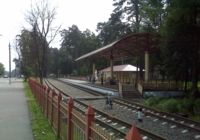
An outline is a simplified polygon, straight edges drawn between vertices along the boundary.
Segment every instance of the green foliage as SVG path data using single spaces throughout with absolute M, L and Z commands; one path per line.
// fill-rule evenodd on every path
M 122 13 L 118 12 L 119 13 L 112 13 L 111 16 L 107 22 L 99 22 L 97 25 L 98 38 L 101 40 L 102 45 L 108 45 L 108 44 L 113 42 L 121 38 L 125 35 L 127 35 L 127 34 L 132 32 L 130 28 L 126 23 L 121 21 L 120 17 Z
M 170 100 L 163 100 L 163 102 L 160 102 L 157 106 L 158 108 L 164 111 L 171 112 L 171 113 L 175 113 L 179 112 L 178 107 L 179 102 L 177 100 L 173 99 L 168 99 Z
M 23 73 L 25 77 L 25 82 L 30 76 L 34 76 L 34 73 L 32 68 L 28 66 L 24 66 L 26 67 L 23 67 L 22 72 Z
M 165 46 L 163 49 L 163 56 L 167 56 L 164 58 L 164 62 L 167 73 L 174 79 L 187 81 L 187 80 L 191 79 L 192 83 L 192 92 L 197 93 L 197 82 L 199 77 L 200 61 L 199 53 L 200 49 L 200 45 L 199 41 L 200 31 L 199 13 L 200 1 L 192 0 L 191 1 L 185 0 L 173 0 L 175 1 L 170 1 L 169 4 L 166 9 L 167 13 L 167 17 L 165 18 L 163 34 L 163 37 L 165 37 Z
M 53 132 L 50 125 L 49 125 L 48 121 L 43 115 L 41 111 L 41 109 L 37 103 L 33 95 L 32 94 L 30 89 L 27 83 L 24 83 L 26 98 L 27 96 L 28 106 L 29 110 L 31 114 L 31 120 L 32 128 L 34 139 L 35 140 L 57 140 L 56 136 Z
M 100 47 L 100 43 L 99 39 L 95 36 L 95 34 L 88 30 L 82 32 L 79 29 L 76 25 L 72 25 L 72 27 L 69 27 L 68 30 L 65 29 L 61 31 L 62 41 L 61 47 L 59 51 L 61 58 L 60 56 L 59 62 L 60 60 L 59 67 L 60 69 L 62 74 L 82 74 L 89 71 L 89 67 L 85 67 L 85 65 L 87 66 L 90 64 L 87 62 L 83 62 L 75 63 L 75 59 L 81 56 L 82 55 L 94 50 Z
M 48 57 L 48 67 L 47 65 L 48 72 L 49 74 L 53 74 L 57 75 L 59 72 L 59 66 L 60 62 L 59 59 L 61 56 L 59 54 L 59 50 L 56 48 L 49 48 L 48 53 L 49 54 Z
M 150 97 L 152 98 L 148 98 L 145 102 L 145 105 L 149 106 L 153 106 L 152 107 L 157 105 L 160 101 L 161 100 L 163 100 L 161 98 L 157 97 Z
M 200 116 L 199 118 L 200 112 L 200 99 L 189 98 L 177 99 L 161 99 L 157 97 L 151 97 L 146 100 L 144 104 L 147 106 L 152 107 L 158 109 L 162 111 L 173 113 L 181 113 L 189 115 L 189 117 L 195 120 L 200 120 Z
M 182 112 L 188 114 L 190 113 L 193 114 L 193 112 L 194 100 L 193 99 L 185 98 L 184 99 L 180 101 L 179 106 L 179 112 Z
M 39 44 L 38 40 L 38 34 L 33 31 L 23 30 L 22 30 L 20 35 L 18 35 L 18 44 L 21 56 L 20 55 L 20 60 L 19 60 L 21 64 L 21 71 L 24 76 L 27 77 L 34 75 L 38 75 L 39 71 L 39 63 L 41 59 L 41 46 L 36 45 Z M 35 41 L 36 39 L 37 41 Z M 39 50 L 40 48 L 40 52 Z
M 145 105 L 152 107 L 154 107 L 160 109 L 160 110 L 174 113 L 174 112 L 178 112 L 179 104 L 178 106 L 178 101 L 174 99 L 169 99 L 165 100 L 167 99 L 163 99 L 156 97 L 150 97 L 152 98 L 148 98 L 145 102 Z
M 194 113 L 199 115 L 200 116 L 200 99 L 197 99 L 194 104 Z M 199 117 L 199 118 L 200 118 L 200 117 Z
M 0 75 L 3 75 L 5 70 L 4 66 L 1 62 L 0 64 Z
M 144 1 L 138 0 L 127 0 L 129 1 L 123 0 L 115 0 L 113 5 L 114 5 L 115 8 L 113 12 L 116 13 L 122 13 L 120 14 L 121 16 L 121 20 L 124 20 L 125 19 L 131 27 L 133 32 L 139 32 L 140 24 L 143 17 L 142 14 L 143 16 L 143 9 L 142 7 L 144 3 Z
M 159 27 L 161 26 L 164 15 L 164 6 L 166 2 L 165 0 L 122 0 L 114 0 L 114 2 L 113 4 L 115 8 L 112 13 L 116 13 L 120 15 L 120 17 L 121 21 L 125 21 L 127 26 L 131 29 L 132 32 L 138 32 L 145 31 L 149 32 L 158 31 Z
M 191 116 L 191 119 L 193 120 L 200 121 L 200 115 L 195 115 Z
M 85 75 L 89 74 L 89 68 L 88 70 L 89 64 L 90 63 L 85 63 L 85 65 L 83 65 L 79 68 L 79 72 L 77 72 L 81 75 Z

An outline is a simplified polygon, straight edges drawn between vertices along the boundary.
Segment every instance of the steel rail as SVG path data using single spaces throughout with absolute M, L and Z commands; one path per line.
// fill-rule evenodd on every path
M 182 117 L 177 115 L 165 112 L 159 111 L 157 110 L 146 106 L 138 103 L 132 102 L 129 101 L 124 99 L 115 97 L 113 101 L 114 102 L 125 106 L 133 109 L 142 108 L 144 109 L 145 113 L 146 114 L 156 117 L 162 120 L 164 120 L 171 123 L 176 124 L 178 126 L 189 129 L 190 130 L 195 131 L 199 133 L 200 133 L 200 122 L 194 121 L 187 118 Z M 83 90 L 92 94 L 93 95 L 99 96 L 102 93 L 98 93 L 98 91 L 93 91 L 89 89 L 84 88 L 69 82 L 64 81 L 56 79 L 53 80 L 59 80 L 57 81 L 62 82 L 77 88 Z M 137 106 L 138 107 L 133 107 L 133 106 Z M 145 110 L 149 110 L 150 111 L 145 111 Z M 96 88 L 98 88 L 97 85 Z M 123 101 L 124 103 L 121 102 Z
M 103 116 L 107 118 L 107 120 L 109 120 L 117 122 L 118 124 L 122 124 L 122 126 L 124 126 L 129 129 L 130 129 L 132 125 L 129 123 L 119 119 L 108 114 L 94 108 L 95 113 Z M 163 140 L 167 139 L 162 137 L 162 136 L 155 134 L 154 135 L 151 131 L 150 133 L 149 131 L 142 128 L 137 127 L 137 128 L 142 135 L 152 139 L 155 140 Z M 62 94 L 66 96 L 68 96 L 68 95 L 55 86 L 50 82 L 47 80 L 51 86 L 52 86 Z M 73 99 L 80 104 L 85 107 L 88 107 L 88 105 L 76 99 Z M 123 133 L 124 137 L 126 134 L 127 133 L 122 132 L 115 128 L 109 125 L 109 127 L 110 127 L 116 131 L 120 132 L 118 133 Z M 79 86 L 71 84 L 69 84 L 69 85 L 82 90 L 84 89 L 81 88 Z M 96 118 L 98 121 L 99 122 L 103 123 L 102 122 L 102 121 Z M 108 125 L 108 124 L 103 122 L 107 127 Z M 84 91 L 87 91 L 88 92 L 87 88 L 86 90 L 85 88 Z M 96 94 L 94 93 L 95 96 L 97 94 L 99 96 L 99 94 L 96 93 Z M 58 82 L 62 82 L 66 84 L 65 82 L 61 81 Z
M 150 116 L 153 116 L 165 121 L 176 124 L 178 126 L 186 128 L 190 130 L 195 131 L 199 133 L 200 133 L 200 126 L 199 122 L 193 121 L 189 119 L 184 118 L 179 116 L 168 113 L 159 111 L 151 108 L 149 108 L 143 105 L 136 103 L 121 99 L 115 99 L 115 102 L 122 105 L 126 106 L 132 109 L 137 109 L 139 107 L 144 109 L 144 113 Z M 120 102 L 123 100 L 125 102 Z M 138 107 L 133 107 L 136 106 Z

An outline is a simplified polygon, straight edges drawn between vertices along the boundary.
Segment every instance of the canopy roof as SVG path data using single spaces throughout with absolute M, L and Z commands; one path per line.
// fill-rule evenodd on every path
M 117 60 L 124 59 L 136 56 L 142 54 L 146 51 L 153 51 L 157 48 L 159 37 L 159 35 L 158 34 L 150 33 L 134 33 L 136 34 L 131 34 L 125 37 L 103 47 L 86 54 L 76 59 L 76 61 L 78 61 L 86 58 L 94 60 L 94 59 L 98 59 L 101 57 L 103 57 L 107 59 L 113 58 L 113 60 Z
M 126 65 L 119 65 L 113 66 L 113 71 L 116 72 L 125 71 L 129 72 L 133 71 L 137 71 L 137 67 L 133 66 L 129 64 L 124 64 Z M 110 72 L 111 70 L 111 68 L 109 67 L 106 68 L 101 70 L 101 72 Z

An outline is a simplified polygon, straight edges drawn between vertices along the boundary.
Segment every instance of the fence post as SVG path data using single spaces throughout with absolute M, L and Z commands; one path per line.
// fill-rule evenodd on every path
M 43 106 L 44 112 L 43 111 L 45 117 L 46 113 L 46 99 L 47 91 L 48 87 L 46 86 L 45 86 L 43 98 L 44 104 L 43 102 L 44 108 Z
M 40 85 L 37 84 L 37 92 L 36 90 L 37 100 L 38 104 L 40 105 Z
M 53 126 L 53 113 L 54 109 L 52 108 L 54 108 L 53 103 L 54 102 L 53 99 L 56 93 L 55 94 L 55 90 L 52 91 L 51 104 L 51 126 Z
M 46 91 L 46 87 L 47 86 L 43 85 L 42 96 L 42 109 L 43 115 L 45 112 L 45 97 Z
M 73 134 L 72 125 L 72 120 L 71 122 L 72 116 L 73 103 L 73 99 L 70 97 L 68 102 L 67 111 L 68 109 L 67 116 L 68 116 L 67 119 L 68 117 L 67 121 L 68 127 L 67 132 L 68 130 L 67 135 L 68 139 L 66 140 L 72 140 L 72 132 Z
M 60 92 L 58 96 L 58 102 L 57 107 L 58 113 L 57 111 L 58 115 L 57 113 L 57 120 L 58 118 L 57 123 L 57 136 L 59 139 L 60 133 L 60 103 L 62 96 Z
M 47 109 L 46 111 L 47 108 L 47 97 L 46 99 L 48 92 L 48 88 L 49 87 L 45 86 L 45 89 L 44 94 L 45 92 L 44 97 L 44 117 L 46 114 Z
M 89 105 L 86 113 L 86 131 L 85 129 L 86 133 L 85 137 L 86 135 L 86 140 L 90 140 L 91 134 L 91 128 L 92 124 L 94 121 L 94 111 L 92 107 L 90 106 Z
M 46 111 L 47 120 L 49 117 L 48 118 L 49 115 L 49 95 L 51 91 L 48 87 L 47 94 L 47 113 Z
M 48 116 L 49 104 L 49 94 L 50 90 L 51 89 L 47 88 L 46 99 L 46 116 L 48 120 Z
M 42 86 L 40 85 L 38 85 L 38 101 L 41 108 L 41 98 Z
M 142 140 L 142 139 L 137 129 L 134 125 L 134 123 L 131 128 L 127 134 L 125 138 L 125 140 Z

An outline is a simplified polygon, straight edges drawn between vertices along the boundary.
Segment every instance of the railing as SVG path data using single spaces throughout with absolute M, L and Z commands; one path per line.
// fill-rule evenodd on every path
M 125 98 L 139 98 L 142 96 L 140 94 L 143 92 L 140 92 L 139 87 L 137 90 L 133 84 L 125 84 L 119 83 L 119 88 L 118 92 L 119 90 L 119 95 Z
M 73 99 L 69 98 L 67 103 L 61 99 L 63 98 L 61 94 L 62 93 L 57 93 L 53 90 L 42 85 L 31 79 L 29 81 L 29 85 L 36 99 L 41 107 L 41 109 L 44 114 L 47 118 L 53 129 L 59 138 L 63 140 L 116 140 L 116 137 L 114 135 L 110 135 L 110 133 L 102 128 L 100 125 L 95 122 L 95 115 L 92 107 L 90 105 L 88 108 L 86 113 L 84 114 L 81 113 L 77 110 L 74 107 Z M 136 127 L 133 126 L 124 139 L 127 140 L 132 140 L 136 138 L 136 136 L 138 140 L 142 140 L 142 139 L 137 130 Z
M 153 80 L 155 81 L 150 81 L 146 82 L 142 81 L 140 83 L 141 86 L 142 84 L 143 90 L 162 90 L 160 91 L 167 90 L 165 91 L 169 90 L 174 91 L 180 90 L 184 90 L 184 86 L 183 82 L 179 81 L 170 81 L 172 80 L 167 81 L 157 80 Z

